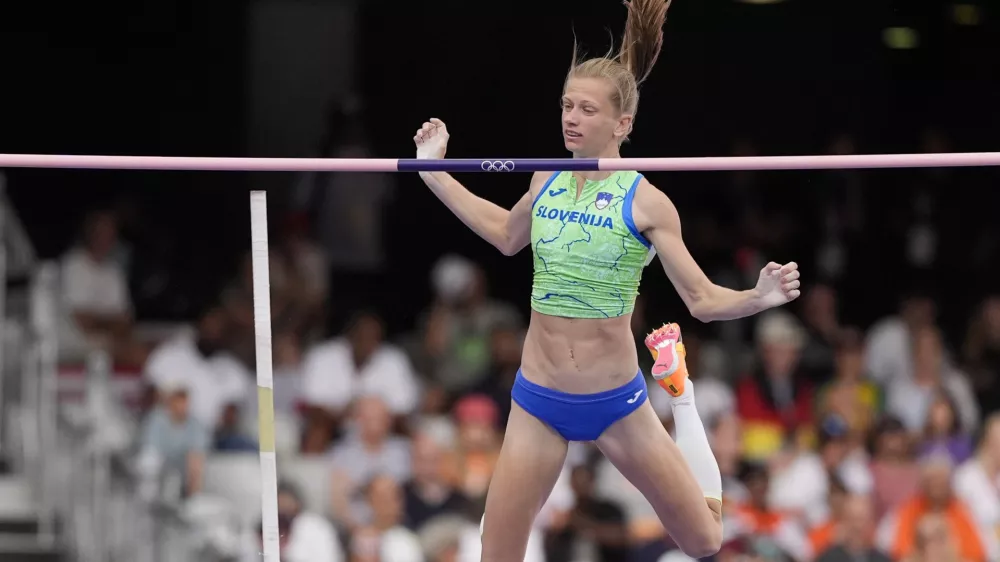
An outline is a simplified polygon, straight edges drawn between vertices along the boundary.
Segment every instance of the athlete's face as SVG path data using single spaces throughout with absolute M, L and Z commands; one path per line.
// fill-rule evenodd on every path
M 606 151 L 609 146 L 616 148 L 621 138 L 627 135 L 631 126 L 632 116 L 620 113 L 612 101 L 612 86 L 607 80 L 600 78 L 569 78 L 561 101 L 562 107 L 562 127 L 565 147 L 577 157 L 596 157 Z

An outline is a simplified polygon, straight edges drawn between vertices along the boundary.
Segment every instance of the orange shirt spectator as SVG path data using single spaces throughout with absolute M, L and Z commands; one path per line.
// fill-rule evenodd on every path
M 946 530 L 960 557 L 966 562 L 986 562 L 988 558 L 985 538 L 972 515 L 963 503 L 953 495 L 951 484 L 951 463 L 947 457 L 934 457 L 924 462 L 921 475 L 920 490 L 916 495 L 888 515 L 878 527 L 878 546 L 899 561 L 911 557 L 917 551 L 919 529 L 926 516 L 936 516 L 942 519 Z
M 815 530 L 810 536 L 814 562 L 843 562 L 863 560 L 869 562 L 891 562 L 887 555 L 874 548 L 874 535 L 873 528 L 874 522 L 871 497 L 856 494 L 844 497 L 836 510 L 836 516 L 828 523 Z

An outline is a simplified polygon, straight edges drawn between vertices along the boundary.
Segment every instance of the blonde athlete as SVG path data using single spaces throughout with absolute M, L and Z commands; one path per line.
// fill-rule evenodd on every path
M 699 559 L 717 552 L 722 540 L 720 472 L 694 404 L 694 387 L 687 377 L 679 326 L 671 323 L 649 335 L 645 342 L 657 359 L 652 374 L 671 395 L 677 442 L 672 441 L 648 401 L 645 380 L 639 369 L 630 320 L 642 271 L 655 251 L 673 285 L 694 317 L 704 322 L 745 317 L 789 302 L 800 295 L 797 264 L 767 264 L 753 290 L 734 291 L 713 284 L 698 266 L 683 243 L 677 210 L 666 195 L 636 172 L 535 173 L 524 197 L 509 211 L 476 196 L 445 172 L 420 173 L 428 187 L 463 223 L 506 255 L 514 255 L 530 244 L 534 255 L 531 317 L 519 372 L 512 392 L 512 408 L 499 460 L 489 489 L 483 526 L 482 562 L 522 562 L 533 520 L 561 473 L 569 441 L 593 441 L 624 476 L 643 493 L 676 543 L 688 555 Z M 563 138 L 566 148 L 578 158 L 615 158 L 634 124 L 640 83 L 647 77 L 658 55 L 668 3 L 661 0 L 631 0 L 622 48 L 616 57 L 573 62 L 561 96 Z M 449 135 L 444 122 L 433 118 L 416 132 L 417 158 L 444 159 Z

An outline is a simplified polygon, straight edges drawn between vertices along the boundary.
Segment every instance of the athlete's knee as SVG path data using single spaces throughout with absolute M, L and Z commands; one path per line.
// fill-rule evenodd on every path
M 711 556 L 715 554 L 721 549 L 723 537 L 722 525 L 714 522 L 706 528 L 690 534 L 682 538 L 677 536 L 677 543 L 681 550 L 688 556 L 695 559 L 699 559 Z
M 710 514 L 700 525 L 686 533 L 682 537 L 678 536 L 676 541 L 681 550 L 688 556 L 697 559 L 712 556 L 720 550 L 723 542 L 723 528 L 721 516 L 721 512 L 717 511 L 713 505 L 713 500 L 710 500 L 708 505 Z

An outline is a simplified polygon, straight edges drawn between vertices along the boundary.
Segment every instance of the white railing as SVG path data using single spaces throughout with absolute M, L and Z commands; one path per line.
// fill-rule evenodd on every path
M 17 307 L 16 296 L 8 291 L 8 281 L 14 278 L 27 278 L 35 268 L 36 260 L 34 249 L 19 219 L 12 209 L 5 192 L 6 184 L 4 175 L 0 171 L 0 455 L 17 466 L 23 459 L 21 455 L 22 449 L 13 419 L 19 416 L 15 409 L 25 388 L 17 388 L 19 380 L 13 379 L 22 365 L 22 338 L 27 321 L 24 314 L 23 306 Z
M 0 172 L 0 453 L 28 478 L 37 502 L 40 545 L 62 547 L 74 562 L 188 562 L 220 559 L 211 539 L 193 529 L 204 527 L 205 503 L 195 510 L 170 491 L 169 479 L 157 471 L 146 475 L 131 455 L 135 422 L 126 414 L 112 383 L 112 364 L 106 352 L 97 349 L 89 355 L 85 375 L 85 399 L 81 405 L 59 403 L 59 334 L 62 321 L 59 266 L 53 262 L 39 263 L 26 232 L 4 194 L 4 176 Z M 24 296 L 7 288 L 11 278 L 27 280 Z M 226 519 L 209 509 L 210 520 Z
M 32 284 L 31 301 L 32 346 L 34 350 L 33 360 L 37 362 L 37 376 L 34 382 L 37 389 L 37 432 L 39 440 L 39 456 L 36 476 L 39 504 L 39 538 L 43 545 L 52 546 L 55 542 L 55 498 L 53 462 L 59 450 L 56 439 L 58 422 L 56 405 L 58 369 L 58 320 L 59 270 L 56 264 L 47 261 L 36 270 Z
M 60 425 L 58 398 L 58 339 L 60 315 L 59 267 L 53 262 L 39 263 L 30 239 L 4 193 L 5 178 L 0 172 L 0 452 L 29 482 L 37 505 L 39 546 L 67 548 L 79 562 L 110 562 L 115 559 L 103 539 L 110 535 L 111 529 L 101 528 L 99 533 L 80 532 L 79 521 L 106 522 L 110 514 L 108 486 L 108 458 L 90 451 L 91 431 L 67 433 Z M 8 290 L 8 282 L 19 279 L 27 281 L 27 289 L 20 294 Z M 62 532 L 57 533 L 57 520 L 62 522 Z

